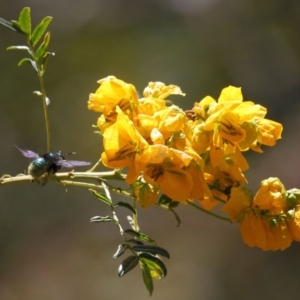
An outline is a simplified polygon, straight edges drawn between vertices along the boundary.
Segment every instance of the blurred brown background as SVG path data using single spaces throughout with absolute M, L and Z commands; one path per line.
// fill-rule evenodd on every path
M 150 80 L 168 84 L 177 84 L 188 95 L 184 98 L 173 97 L 174 102 L 185 109 L 208 94 L 217 98 L 222 88 L 230 85 L 241 86 L 245 97 L 268 108 L 268 117 L 284 124 L 283 138 L 275 148 L 266 149 L 264 154 L 246 154 L 252 168 L 246 173 L 252 189 L 257 189 L 261 180 L 275 175 L 282 179 L 287 188 L 300 187 L 298 171 L 300 167 L 299 153 L 300 63 L 300 0 L 230 0 L 151 0 L 87 0 L 83 1 L 57 0 L 2 1 L 0 3 L 0 16 L 8 20 L 16 19 L 23 6 L 31 6 L 34 25 L 47 14 L 55 18 L 50 26 L 52 37 L 49 50 L 57 54 L 50 59 L 45 80 L 48 95 L 51 100 L 50 113 L 53 138 L 53 148 L 64 152 L 77 151 L 76 159 L 96 161 L 101 151 L 101 141 L 93 132 L 92 124 L 96 124 L 97 114 L 86 109 L 88 94 L 96 90 L 98 79 L 112 75 L 134 84 L 141 93 Z M 94 216 L 108 214 L 107 208 L 84 189 L 69 187 L 67 193 L 61 185 L 50 183 L 43 188 L 33 183 L 0 187 L 0 300 L 42 300 L 150 299 L 142 282 L 140 270 L 136 269 L 120 279 L 116 273 L 121 259 L 113 260 L 112 256 L 121 240 L 116 227 L 111 224 L 90 224 L 89 219 Z M 206 216 L 188 207 L 180 207 L 178 211 L 183 223 L 178 229 L 173 215 L 154 207 L 140 213 L 141 230 L 154 238 L 171 253 L 171 260 L 166 262 L 169 274 L 163 281 L 155 282 L 154 299 L 201 299 L 205 300 L 299 299 L 300 245 L 296 243 L 284 252 L 266 252 L 246 247 L 241 240 L 237 225 L 230 225 Z M 46 147 L 46 141 L 42 105 L 32 91 L 39 89 L 37 78 L 29 66 L 18 68 L 17 63 L 24 53 L 5 50 L 7 46 L 24 44 L 24 37 L 0 26 L 0 126 L 1 146 L 0 173 L 15 175 L 26 169 L 29 162 L 15 149 L 14 145 L 43 153 Z M 120 210 L 125 223 L 125 210 Z

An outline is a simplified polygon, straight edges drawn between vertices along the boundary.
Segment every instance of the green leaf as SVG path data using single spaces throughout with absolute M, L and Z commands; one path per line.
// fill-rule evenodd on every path
M 169 207 L 171 208 L 175 208 L 179 206 L 178 205 L 181 203 L 177 201 L 171 201 L 173 202 L 169 203 Z
M 94 190 L 93 189 L 89 189 L 90 192 L 96 197 L 105 203 L 111 206 L 112 204 L 111 200 L 110 199 L 106 197 L 106 195 L 98 193 Z
M 150 271 L 146 263 L 142 263 L 141 265 L 143 280 L 145 285 L 151 296 L 154 288 L 153 281 Z
M 147 253 L 140 253 L 139 256 L 140 260 L 145 264 L 146 264 L 150 271 L 151 277 L 156 279 L 160 279 L 164 278 L 167 274 L 167 269 L 163 262 L 158 258 L 157 257 Z
M 113 259 L 115 259 L 119 257 L 124 254 L 126 250 L 128 247 L 126 244 L 120 244 L 118 247 L 117 252 L 113 255 Z
M 156 255 L 160 255 L 165 257 L 169 259 L 170 257 L 168 251 L 161 247 L 154 245 L 136 245 L 132 247 L 133 250 L 137 252 L 145 252 L 150 253 Z
M 25 34 L 22 30 L 18 21 L 12 20 L 11 23 L 13 27 L 16 31 L 20 33 Z
M 136 214 L 136 212 L 134 208 L 128 203 L 124 202 L 119 202 L 115 204 L 114 207 L 124 207 L 128 209 L 134 214 Z
M 128 240 L 127 241 L 127 242 L 132 243 L 136 245 L 143 245 L 143 242 L 139 241 L 135 239 L 130 239 Z
M 112 222 L 114 221 L 112 217 L 108 216 L 103 217 L 101 216 L 96 216 L 92 218 L 91 217 L 90 222 L 96 223 L 103 222 Z
M 36 59 L 38 60 L 44 56 L 47 50 L 50 40 L 50 32 L 47 32 L 45 36 L 44 35 L 44 40 L 40 46 L 38 48 L 36 52 Z
M 163 193 L 159 199 L 158 203 L 163 205 L 167 205 L 173 201 L 171 198 L 164 194 Z
M 30 36 L 31 32 L 31 23 L 30 8 L 28 7 L 24 7 L 26 8 L 23 8 L 19 15 L 18 24 L 23 32 L 27 35 Z
M 127 273 L 134 268 L 138 264 L 139 260 L 140 259 L 136 256 L 132 255 L 132 256 L 127 257 L 121 264 L 119 267 L 118 272 L 119 277 L 121 277 Z
M 40 58 L 40 62 L 42 73 L 44 74 L 46 66 L 46 62 L 47 62 L 49 57 L 53 56 L 56 54 L 53 52 L 47 52 L 42 56 L 44 57 Z
M 44 18 L 43 18 L 41 22 L 37 25 L 33 31 L 33 32 L 30 38 L 30 43 L 33 45 L 31 46 L 35 46 L 43 35 L 46 30 L 48 26 L 51 22 L 52 21 L 52 17 L 48 16 Z
M 18 64 L 18 66 L 21 66 L 25 64 L 29 64 L 28 63 L 32 65 L 33 69 L 37 72 L 38 72 L 38 69 L 36 65 L 35 61 L 28 58 L 23 58 L 25 59 L 20 60 Z
M 24 34 L 20 28 L 20 27 L 17 21 L 14 21 L 10 22 L 2 18 L 0 18 L 0 24 L 1 24 L 6 27 L 16 32 L 18 32 Z
M 144 234 L 131 229 L 128 229 L 124 231 L 126 233 L 134 236 L 140 239 L 141 240 L 143 240 L 149 242 L 153 244 L 156 244 L 155 240 L 152 239 L 148 236 Z

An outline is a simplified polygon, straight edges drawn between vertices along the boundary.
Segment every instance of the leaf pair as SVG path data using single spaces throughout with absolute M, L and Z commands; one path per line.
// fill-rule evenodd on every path
M 27 39 L 28 46 L 11 46 L 6 49 L 9 50 L 27 50 L 31 58 L 25 58 L 18 62 L 18 66 L 30 63 L 34 70 L 42 76 L 44 74 L 45 70 L 46 63 L 49 57 L 55 54 L 47 51 L 49 45 L 50 39 L 50 32 L 48 32 L 44 35 L 48 27 L 53 18 L 48 16 L 42 19 L 40 23 L 36 26 L 32 32 L 30 8 L 25 6 L 20 13 L 18 20 L 13 20 L 10 22 L 4 19 L 0 18 L 0 24 L 22 34 L 26 35 Z M 35 52 L 34 48 L 43 36 L 44 36 L 43 40 Z
M 120 264 L 118 271 L 120 277 L 124 275 L 136 267 L 139 263 L 142 270 L 143 280 L 151 296 L 154 288 L 153 279 L 160 279 L 164 278 L 167 274 L 167 269 L 165 265 L 162 261 L 157 255 L 160 255 L 169 258 L 169 253 L 164 249 L 155 245 L 143 245 L 143 244 L 132 246 L 122 244 L 118 248 L 118 250 L 114 257 L 115 258 L 121 255 L 129 248 L 136 253 L 128 257 Z

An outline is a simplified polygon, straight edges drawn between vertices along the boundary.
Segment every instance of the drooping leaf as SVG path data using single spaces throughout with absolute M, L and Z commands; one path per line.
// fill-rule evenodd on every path
M 119 277 L 121 277 L 127 273 L 134 268 L 138 264 L 139 260 L 140 259 L 136 256 L 133 255 L 128 257 L 120 264 L 118 271 L 118 272 Z
M 155 240 L 152 239 L 148 236 L 144 234 L 131 229 L 128 229 L 124 231 L 126 233 L 134 236 L 140 239 L 141 240 L 143 240 L 149 242 L 153 244 L 156 244 Z
M 150 253 L 156 255 L 160 255 L 165 257 L 169 259 L 170 257 L 168 251 L 161 247 L 154 245 L 136 245 L 132 247 L 133 250 L 137 252 L 145 252 Z
M 38 71 L 38 69 L 36 64 L 34 60 L 27 58 L 23 58 L 25 59 L 20 60 L 18 64 L 18 66 L 21 66 L 25 64 L 31 64 L 33 68 L 37 73 Z
M 106 195 L 99 193 L 92 189 L 89 189 L 90 192 L 96 197 L 105 203 L 109 205 L 112 205 L 112 203 L 110 199 L 106 197 Z
M 35 46 L 43 35 L 47 28 L 51 22 L 52 21 L 52 17 L 48 16 L 44 18 L 43 18 L 39 24 L 35 27 L 30 38 L 30 43 L 31 41 L 32 46 Z
M 124 254 L 126 250 L 128 247 L 126 244 L 120 244 L 118 247 L 117 251 L 116 252 L 113 256 L 113 259 L 115 259 L 119 257 Z
M 179 227 L 181 223 L 181 220 L 178 214 L 171 208 L 167 209 L 172 213 L 173 213 L 173 216 L 174 214 L 176 221 L 177 219 L 177 227 Z
M 163 262 L 158 258 L 148 253 L 143 253 L 145 252 L 139 254 L 139 256 L 140 260 L 145 264 L 146 264 L 150 271 L 151 277 L 156 279 L 160 279 L 164 278 L 167 274 L 167 269 Z
M 90 222 L 96 223 L 105 222 L 112 222 L 114 221 L 112 217 L 108 216 L 103 217 L 101 216 L 94 216 L 96 217 L 92 217 L 90 220 Z
M 154 287 L 153 282 L 153 280 L 149 269 L 146 263 L 141 263 L 142 274 L 144 283 L 146 287 L 149 292 L 150 296 L 152 295 Z
M 128 209 L 134 214 L 136 214 L 136 212 L 134 208 L 128 203 L 124 202 L 119 202 L 115 204 L 114 207 L 124 207 Z
M 40 46 L 38 48 L 36 52 L 36 59 L 38 60 L 44 56 L 47 51 L 48 46 L 50 41 L 50 32 L 47 32 L 45 36 L 44 35 L 44 39 Z
M 26 50 L 32 57 L 32 53 L 29 47 L 21 45 L 22 46 L 11 46 L 6 48 L 6 50 Z
M 20 28 L 26 35 L 30 36 L 31 32 L 31 22 L 30 9 L 29 7 L 24 7 L 20 13 L 18 21 Z

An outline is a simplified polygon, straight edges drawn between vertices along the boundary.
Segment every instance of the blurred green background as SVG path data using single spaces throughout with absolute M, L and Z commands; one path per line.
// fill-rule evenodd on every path
M 98 88 L 97 80 L 112 74 L 134 85 L 141 93 L 149 81 L 159 81 L 180 86 L 188 96 L 171 98 L 177 104 L 186 110 L 208 94 L 217 98 L 222 88 L 231 85 L 242 87 L 245 99 L 252 100 L 268 108 L 268 117 L 284 124 L 283 138 L 275 148 L 265 148 L 264 154 L 247 154 L 251 168 L 246 174 L 250 187 L 257 191 L 260 181 L 271 176 L 278 176 L 287 188 L 300 187 L 298 172 L 300 165 L 299 155 L 300 61 L 300 0 L 233 0 L 229 1 L 221 0 L 84 0 L 53 0 L 9 1 L 1 0 L 0 5 L 0 16 L 8 20 L 16 19 L 23 6 L 31 6 L 34 25 L 45 15 L 52 15 L 50 51 L 56 52 L 55 58 L 50 58 L 45 79 L 47 92 L 51 101 L 50 112 L 54 149 L 64 152 L 77 151 L 76 159 L 96 162 L 101 152 L 101 139 L 93 133 L 98 114 L 87 110 L 88 95 Z M 49 183 L 45 188 L 32 183 L 0 187 L 0 300 L 61 299 L 65 300 L 96 299 L 150 299 L 142 283 L 141 272 L 137 269 L 120 279 L 116 274 L 121 259 L 113 260 L 112 256 L 121 240 L 116 227 L 111 224 L 90 224 L 89 219 L 94 216 L 108 214 L 107 208 L 84 189 L 70 187 L 66 190 L 60 185 Z M 299 299 L 300 245 L 295 243 L 285 252 L 266 252 L 244 246 L 237 225 L 230 225 L 203 215 L 190 207 L 182 206 L 178 210 L 183 222 L 178 229 L 172 215 L 155 207 L 140 212 L 141 230 L 156 239 L 159 245 L 168 249 L 172 259 L 166 262 L 169 274 L 163 281 L 155 282 L 154 299 L 201 299 L 205 300 Z M 40 153 L 46 152 L 46 141 L 42 105 L 32 91 L 39 89 L 37 78 L 29 66 L 18 68 L 17 63 L 25 53 L 4 50 L 7 46 L 24 44 L 24 37 L 0 26 L 0 126 L 1 146 L 0 173 L 14 175 L 24 171 L 29 163 L 14 147 L 28 148 Z M 126 213 L 122 210 L 122 219 L 125 223 Z

